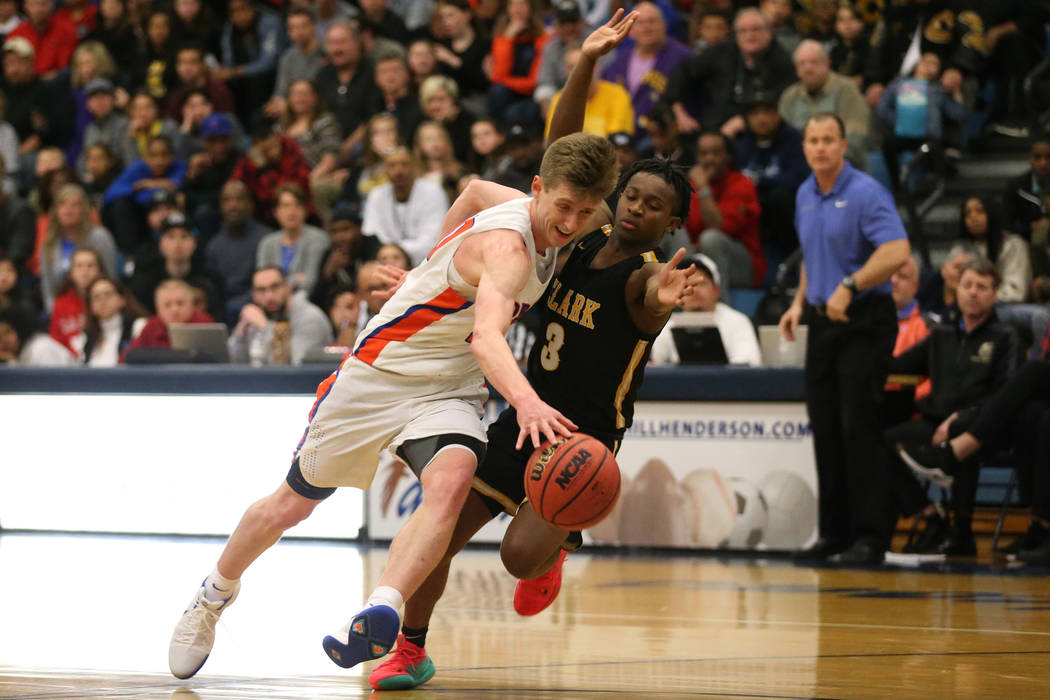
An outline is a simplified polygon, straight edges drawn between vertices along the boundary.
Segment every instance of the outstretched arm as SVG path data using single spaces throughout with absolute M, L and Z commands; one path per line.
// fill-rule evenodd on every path
M 627 289 L 628 308 L 635 325 L 643 332 L 655 334 L 661 331 L 674 308 L 683 305 L 686 299 L 691 295 L 693 286 L 699 282 L 699 273 L 694 264 L 685 269 L 678 269 L 678 265 L 684 257 L 686 252 L 685 248 L 679 248 L 671 260 L 664 264 L 651 263 L 642 267 L 629 279 Z
M 561 137 L 582 130 L 587 97 L 597 61 L 601 57 L 620 44 L 629 33 L 637 17 L 636 11 L 625 15 L 623 9 L 618 9 L 606 24 L 598 28 L 587 37 L 583 44 L 579 60 L 568 78 L 552 115 L 547 140 L 547 145 Z

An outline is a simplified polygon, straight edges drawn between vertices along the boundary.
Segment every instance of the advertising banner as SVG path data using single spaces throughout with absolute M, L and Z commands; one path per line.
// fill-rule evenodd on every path
M 815 539 L 817 519 L 816 482 L 810 426 L 803 403 L 730 403 L 638 402 L 633 423 L 617 456 L 622 482 L 620 499 L 611 515 L 584 534 L 587 541 L 613 545 L 775 551 L 800 549 Z M 384 457 L 368 499 L 368 533 L 374 539 L 391 539 L 422 500 L 421 488 L 414 476 L 394 460 Z M 475 541 L 499 542 L 509 520 L 505 515 L 489 524 L 475 537 Z M 494 419 L 505 404 L 489 401 L 487 418 Z

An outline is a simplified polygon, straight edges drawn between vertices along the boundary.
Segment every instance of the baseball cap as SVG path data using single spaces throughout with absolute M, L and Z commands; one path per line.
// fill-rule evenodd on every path
M 776 108 L 779 101 L 778 97 L 774 93 L 764 90 L 757 90 L 744 99 L 744 107 L 748 110 L 758 106 L 769 106 Z
M 161 235 L 168 231 L 175 228 L 182 228 L 188 230 L 192 235 L 193 231 L 185 215 L 180 212 L 174 212 L 165 217 L 161 225 L 160 231 Z
M 149 209 L 153 209 L 159 206 L 165 205 L 172 206 L 177 206 L 177 201 L 174 193 L 168 190 L 159 188 L 154 190 L 150 198 L 149 205 Z
M 687 268 L 691 264 L 695 265 L 698 269 L 706 274 L 716 286 L 721 286 L 721 281 L 719 271 L 715 262 L 709 257 L 701 253 L 695 253 L 683 258 L 679 266 L 681 268 Z
M 558 22 L 566 22 L 579 21 L 581 18 L 581 12 L 578 4 L 576 0 L 559 0 L 554 7 L 555 20 Z
M 363 220 L 360 205 L 355 202 L 346 202 L 337 206 L 332 212 L 329 222 L 330 224 L 339 221 L 347 221 L 358 224 L 361 224 Z
M 202 120 L 200 129 L 202 138 L 207 138 L 224 136 L 228 136 L 232 134 L 232 124 L 228 116 L 222 113 L 214 113 L 209 115 Z
M 10 37 L 4 43 L 3 48 L 5 52 L 13 52 L 22 57 L 27 58 L 31 58 L 35 56 L 35 50 L 32 43 L 24 37 Z
M 621 131 L 609 134 L 608 139 L 614 147 L 635 147 L 635 142 L 634 137 L 631 133 Z
M 105 92 L 110 94 L 114 94 L 114 85 L 109 79 L 103 78 L 95 78 L 87 83 L 85 87 L 85 95 L 90 96 L 98 92 Z
M 531 124 L 527 122 L 514 122 L 508 128 L 506 134 L 506 141 L 528 142 L 539 138 L 538 130 Z

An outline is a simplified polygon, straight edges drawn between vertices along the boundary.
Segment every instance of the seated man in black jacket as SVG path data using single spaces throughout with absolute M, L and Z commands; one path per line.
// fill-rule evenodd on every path
M 908 516 L 923 515 L 927 527 L 910 551 L 937 552 L 952 555 L 972 555 L 976 553 L 971 524 L 977 485 L 977 467 L 975 459 L 957 473 L 952 494 L 954 521 L 951 528 L 929 503 L 918 484 L 896 453 L 898 445 L 927 444 L 946 440 L 939 426 L 952 413 L 984 402 L 1014 371 L 1018 357 L 1017 340 L 1013 328 L 998 321 L 994 307 L 999 278 L 995 265 L 984 258 L 967 263 L 963 270 L 957 292 L 961 316 L 959 323 L 937 325 L 929 336 L 892 361 L 890 374 L 913 374 L 930 376 L 931 394 L 918 401 L 919 417 L 888 429 L 885 434 L 888 449 L 892 452 L 892 492 L 895 502 L 887 516 L 894 523 L 898 514 Z
M 1033 224 L 1046 217 L 1047 213 L 1043 206 L 1043 198 L 1050 189 L 1050 139 L 1040 138 L 1032 141 L 1029 158 L 1030 169 L 1024 173 L 1007 181 L 1002 198 L 1003 206 L 1003 223 L 1006 230 L 1019 234 L 1027 240 L 1031 239 Z

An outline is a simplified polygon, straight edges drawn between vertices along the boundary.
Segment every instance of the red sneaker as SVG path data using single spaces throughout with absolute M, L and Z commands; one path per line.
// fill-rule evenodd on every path
M 567 555 L 566 550 L 561 550 L 558 559 L 549 571 L 533 579 L 519 580 L 516 585 L 513 601 L 514 609 L 519 615 L 528 616 L 535 615 L 544 610 L 555 600 L 560 590 L 562 581 L 562 568 Z
M 435 667 L 424 649 L 406 640 L 404 635 L 398 635 L 397 648 L 387 660 L 373 670 L 369 677 L 370 686 L 375 690 L 401 690 L 413 688 L 428 681 L 435 674 Z

